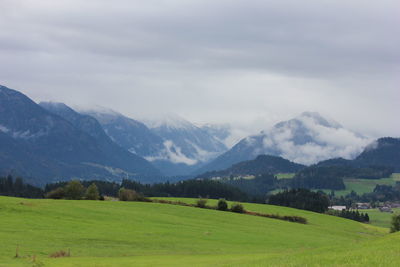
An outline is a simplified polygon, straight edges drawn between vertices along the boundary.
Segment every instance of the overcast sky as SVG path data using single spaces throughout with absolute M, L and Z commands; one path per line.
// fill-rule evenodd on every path
M 283 0 L 277 1 L 259 0 L 157 0 L 136 1 L 128 0 L 47 0 L 0 0 L 0 84 L 19 90 L 37 101 L 44 100 L 60 101 L 75 106 L 105 106 L 136 118 L 150 114 L 172 112 L 198 123 L 210 122 L 217 123 L 225 122 L 257 129 L 266 128 L 273 123 L 290 118 L 304 111 L 316 111 L 339 122 L 348 128 L 368 134 L 400 136 L 400 1 L 330 0 Z

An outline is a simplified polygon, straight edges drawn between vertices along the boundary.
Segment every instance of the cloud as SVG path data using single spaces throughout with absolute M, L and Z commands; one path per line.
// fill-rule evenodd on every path
M 285 158 L 295 162 L 307 165 L 313 164 L 323 160 L 340 157 L 347 159 L 352 159 L 359 155 L 368 144 L 372 142 L 371 138 L 365 137 L 357 134 L 340 126 L 336 123 L 326 124 L 318 118 L 302 115 L 292 120 L 278 124 L 263 136 L 264 153 L 277 154 Z
M 398 135 L 400 128 L 395 122 L 398 114 L 400 55 L 399 2 L 387 0 L 368 2 L 360 0 L 342 1 L 254 0 L 222 1 L 200 0 L 135 1 L 121 0 L 114 1 L 42 0 L 1 0 L 0 5 L 0 83 L 22 91 L 37 100 L 49 100 L 65 102 L 70 105 L 92 106 L 96 104 L 109 107 L 132 117 L 154 113 L 175 112 L 195 122 L 228 122 L 249 131 L 270 126 L 275 122 L 286 119 L 305 110 L 317 110 L 336 118 L 352 128 L 376 135 Z M 267 124 L 260 127 L 262 121 Z

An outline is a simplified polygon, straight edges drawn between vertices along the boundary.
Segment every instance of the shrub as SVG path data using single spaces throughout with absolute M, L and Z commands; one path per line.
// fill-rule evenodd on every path
M 129 189 L 121 188 L 119 191 L 118 196 L 120 201 L 149 201 L 149 200 L 139 193 L 133 190 Z
M 390 232 L 392 233 L 400 231 L 400 214 L 396 215 L 393 215 L 391 225 Z
M 90 200 L 99 200 L 100 197 L 98 189 L 95 183 L 92 183 L 87 189 L 85 195 L 85 199 Z
M 66 185 L 65 190 L 65 197 L 68 199 L 74 200 L 78 200 L 82 199 L 84 192 L 85 189 L 81 182 L 77 180 L 72 180 Z
M 217 204 L 217 209 L 223 211 L 229 210 L 228 209 L 228 205 L 225 199 L 219 199 L 218 203 Z
M 196 202 L 196 206 L 200 208 L 206 208 L 207 199 L 198 199 Z
M 49 192 L 44 196 L 47 198 L 56 199 L 60 199 L 65 198 L 65 192 L 64 188 L 60 187 L 57 188 Z
M 67 257 L 71 256 L 70 255 L 70 252 L 68 251 L 61 250 L 56 252 L 55 252 L 49 255 L 52 258 Z
M 238 203 L 236 203 L 231 206 L 231 211 L 233 212 L 240 213 L 244 213 L 245 211 L 245 210 L 242 204 Z

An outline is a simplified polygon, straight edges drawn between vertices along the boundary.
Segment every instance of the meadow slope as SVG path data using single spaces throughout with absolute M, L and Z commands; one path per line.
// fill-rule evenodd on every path
M 400 238 L 398 234 L 387 234 L 387 229 L 372 226 L 340 218 L 293 209 L 259 204 L 245 204 L 246 209 L 267 213 L 278 213 L 282 215 L 298 215 L 308 218 L 309 224 L 305 225 L 261 217 L 204 209 L 163 204 L 131 202 L 96 201 L 32 200 L 18 198 L 0 197 L 0 266 L 148 266 L 325 266 L 329 265 L 374 266 L 399 266 Z M 59 258 L 50 258 L 48 255 L 59 250 L 71 250 L 71 257 Z M 19 248 L 19 258 L 14 258 L 17 245 Z

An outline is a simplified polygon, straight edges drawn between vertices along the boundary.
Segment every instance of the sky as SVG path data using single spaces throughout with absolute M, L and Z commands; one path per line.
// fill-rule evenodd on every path
M 228 123 L 251 132 L 266 129 L 277 122 L 289 119 L 305 111 L 314 111 L 339 122 L 347 128 L 372 136 L 400 136 L 400 125 L 398 117 L 400 113 L 400 1 L 330 0 L 283 0 L 279 1 L 259 0 L 179 0 L 148 0 L 144 1 L 122 0 L 47 0 L 0 0 L 0 84 L 20 91 L 37 101 L 59 101 L 72 106 L 87 107 L 101 106 L 110 108 L 136 119 L 166 113 L 175 113 L 195 123 Z

